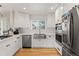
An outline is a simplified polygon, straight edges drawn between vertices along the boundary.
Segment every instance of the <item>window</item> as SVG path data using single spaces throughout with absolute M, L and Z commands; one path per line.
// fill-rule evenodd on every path
M 45 29 L 45 21 L 33 21 L 32 24 L 32 28 L 35 29 Z

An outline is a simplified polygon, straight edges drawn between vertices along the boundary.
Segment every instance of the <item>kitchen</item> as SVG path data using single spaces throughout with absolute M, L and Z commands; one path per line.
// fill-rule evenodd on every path
M 62 31 L 62 27 L 64 30 L 64 25 L 62 26 L 63 22 L 62 24 L 62 19 L 65 13 L 72 9 L 72 7 L 76 7 L 74 6 L 79 4 L 76 3 L 1 3 L 0 6 L 0 56 L 38 56 L 36 55 L 41 56 L 61 56 L 61 55 L 65 56 L 69 54 L 62 54 L 66 51 L 63 51 L 62 38 L 63 40 L 62 35 L 63 37 Z M 39 52 L 37 53 L 35 54 L 35 52 Z M 58 32 L 56 31 L 57 29 L 58 31 Z M 70 55 L 72 56 L 71 53 Z M 54 53 L 53 51 L 54 49 Z M 32 53 L 33 51 L 34 53 Z M 28 52 L 29 51 L 31 52 Z M 50 53 L 51 52 L 53 53 Z

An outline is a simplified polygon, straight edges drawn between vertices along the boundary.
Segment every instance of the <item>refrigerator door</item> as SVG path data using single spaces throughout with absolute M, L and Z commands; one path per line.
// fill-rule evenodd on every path
M 64 16 L 62 25 L 63 33 L 63 44 L 67 47 L 69 48 L 71 45 L 71 44 L 70 40 L 71 42 L 70 37 L 70 18 L 71 16 L 69 12 L 68 11 L 67 15 Z
M 62 51 L 62 55 L 65 56 L 76 56 L 76 54 L 71 51 L 72 50 L 65 48 L 67 47 L 63 47 Z
M 63 48 L 62 53 L 63 56 L 72 56 L 68 51 Z
M 73 19 L 73 25 L 74 23 L 73 28 L 73 30 L 74 34 L 73 32 L 72 45 L 71 50 L 78 55 L 79 55 L 79 8 L 77 7 L 73 7 L 71 10 L 72 15 Z

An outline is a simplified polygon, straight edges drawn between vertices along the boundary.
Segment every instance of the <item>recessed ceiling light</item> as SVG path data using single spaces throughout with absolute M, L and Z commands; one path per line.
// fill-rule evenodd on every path
M 59 7 L 62 9 L 63 9 L 63 7 Z
M 51 9 L 52 10 L 53 10 L 52 6 Z
M 25 10 L 27 8 L 22 8 Z

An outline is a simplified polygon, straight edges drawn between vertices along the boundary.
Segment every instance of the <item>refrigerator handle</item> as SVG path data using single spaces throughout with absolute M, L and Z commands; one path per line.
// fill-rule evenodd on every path
M 71 47 L 73 47 L 73 43 L 74 35 L 74 29 L 73 18 L 73 14 L 71 12 L 70 23 L 70 37 Z

